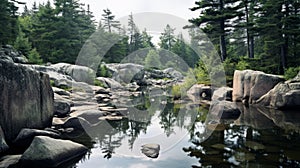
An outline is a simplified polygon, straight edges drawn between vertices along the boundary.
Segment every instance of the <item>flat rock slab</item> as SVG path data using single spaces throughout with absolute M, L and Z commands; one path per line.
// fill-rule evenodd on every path
M 75 159 L 83 155 L 87 152 L 88 149 L 84 146 L 80 144 L 67 140 L 63 140 L 55 139 L 43 136 L 39 136 L 35 137 L 28 149 L 25 151 L 20 159 L 20 163 L 22 163 L 22 165 L 33 167 L 56 167 L 60 165 L 73 159 Z
M 20 158 L 21 158 L 21 155 L 7 155 L 0 158 L 0 167 L 3 168 L 9 168 L 9 167 L 18 163 Z
M 160 146 L 159 144 L 146 144 L 142 146 L 141 152 L 147 156 L 147 157 L 152 158 L 157 158 L 159 156 Z

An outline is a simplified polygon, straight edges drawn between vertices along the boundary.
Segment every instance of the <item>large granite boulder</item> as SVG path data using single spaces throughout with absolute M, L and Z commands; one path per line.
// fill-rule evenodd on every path
M 299 73 L 294 79 L 287 81 L 283 83 L 280 83 L 267 93 L 258 100 L 257 103 L 261 105 L 268 106 L 279 109 L 292 108 L 297 109 L 295 108 L 300 107 L 300 71 Z
M 107 68 L 113 72 L 113 78 L 117 80 L 117 81 L 121 81 L 125 83 L 137 82 L 137 83 L 141 82 L 144 78 L 145 73 L 144 66 L 136 64 L 130 63 L 125 63 L 123 64 L 106 64 Z
M 60 138 L 60 136 L 59 132 L 49 131 L 45 130 L 31 129 L 25 128 L 23 129 L 22 129 L 16 138 L 13 143 L 14 144 L 13 146 L 18 148 L 18 150 L 23 149 L 25 149 L 29 147 L 31 143 L 35 136 L 46 136 L 54 138 Z
M 46 74 L 38 72 L 32 69 L 19 64 L 15 64 L 7 61 L 0 60 L 0 105 L 0 124 L 4 133 L 8 144 L 18 135 L 19 131 L 23 128 L 43 128 L 48 127 L 51 125 L 53 113 L 53 93 L 52 89 L 50 85 L 49 76 Z
M 57 167 L 62 164 L 82 156 L 86 153 L 88 149 L 84 146 L 80 144 L 67 140 L 59 140 L 44 136 L 38 136 L 33 139 L 33 140 L 31 144 L 27 150 L 25 151 L 20 159 L 20 163 L 26 167 L 26 166 L 35 167 Z
M 11 61 L 9 62 L 22 63 L 28 63 L 28 61 L 26 57 L 19 51 L 15 50 L 11 45 L 5 45 L 0 48 L 0 55 L 1 59 L 5 59 Z
M 56 63 L 58 64 L 54 64 L 50 66 L 55 69 L 62 74 L 68 75 L 72 77 L 75 81 L 79 82 L 83 82 L 92 84 L 94 82 L 95 74 L 94 70 L 88 67 L 78 65 L 74 65 L 66 63 Z
M 236 70 L 234 74 L 233 87 L 233 93 L 232 97 L 233 101 L 241 101 L 245 103 L 246 104 L 250 103 L 250 104 L 254 103 L 262 96 L 272 89 L 277 84 L 280 82 L 284 81 L 284 78 L 276 75 L 266 74 L 262 72 L 259 71 L 247 70 L 242 71 Z

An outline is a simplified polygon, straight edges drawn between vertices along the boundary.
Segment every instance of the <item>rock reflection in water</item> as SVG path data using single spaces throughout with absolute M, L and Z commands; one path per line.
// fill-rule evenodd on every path
M 239 106 L 242 112 L 239 118 L 234 121 L 222 120 L 218 127 L 205 142 L 199 141 L 199 133 L 195 132 L 191 139 L 192 145 L 182 148 L 190 157 L 198 158 L 199 162 L 191 167 L 233 167 L 237 166 L 242 167 L 261 167 L 272 166 L 276 167 L 280 166 L 287 167 L 299 167 L 300 159 L 299 154 L 300 150 L 300 146 L 299 142 L 300 138 L 299 132 L 300 116 L 299 111 L 281 111 L 260 107 L 251 106 L 249 107 Z

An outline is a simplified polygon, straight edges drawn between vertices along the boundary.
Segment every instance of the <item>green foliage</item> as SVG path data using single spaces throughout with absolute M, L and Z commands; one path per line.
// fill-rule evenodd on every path
M 111 9 L 105 9 L 103 10 L 104 14 L 102 14 L 102 21 L 104 21 L 104 23 L 103 28 L 107 30 L 110 34 L 111 33 L 113 32 L 113 28 L 117 29 L 118 30 L 120 29 L 120 25 L 119 21 L 117 21 L 116 22 L 115 17 L 110 10 Z
M 173 85 L 172 88 L 171 92 L 173 96 L 174 99 L 179 99 L 185 97 L 187 95 L 186 92 L 183 92 L 183 85 L 177 84 L 179 85 Z
M 106 87 L 106 85 L 100 81 L 96 79 L 95 78 L 94 83 L 95 86 Z
M 18 6 L 17 8 L 14 1 L 6 0 L 0 0 L 0 44 L 13 44 L 18 34 L 17 15 L 17 14 Z
M 296 67 L 290 67 L 287 69 L 286 70 L 284 76 L 286 80 L 288 80 L 294 78 L 300 71 L 300 66 Z
M 55 81 L 50 79 L 50 85 L 51 87 L 55 87 Z
M 198 84 L 199 83 L 204 84 L 208 84 L 210 83 L 210 79 L 209 76 L 208 71 L 204 63 L 202 63 L 204 62 L 200 60 L 198 65 L 197 65 L 193 71 L 195 71 L 192 73 L 194 73 Z
M 105 65 L 106 64 L 101 64 L 98 69 L 97 72 L 96 76 L 99 77 L 112 77 L 112 74 L 109 70 Z
M 249 63 L 244 60 L 242 60 L 238 62 L 236 66 L 236 69 L 239 70 L 245 70 L 250 68 Z
M 145 59 L 145 67 L 150 69 L 153 68 L 160 69 L 162 65 L 161 64 L 159 56 L 156 50 L 150 50 L 147 55 Z
M 20 30 L 19 29 L 19 34 L 16 39 L 14 43 L 14 48 L 17 49 L 17 50 L 22 52 L 22 54 L 25 54 L 23 55 L 28 56 L 31 49 L 31 45 L 28 38 L 24 36 L 26 35 Z
M 187 92 L 193 85 L 197 83 L 197 79 L 195 77 L 194 71 L 193 69 L 189 69 L 189 72 L 188 70 L 187 74 L 186 78 L 185 78 L 183 83 L 175 85 L 172 86 L 172 94 L 174 98 L 174 99 L 178 99 L 183 98 L 187 96 Z
M 175 29 L 173 28 L 168 24 L 167 24 L 165 29 L 164 30 L 164 31 L 159 38 L 160 38 L 160 42 L 159 44 L 160 48 L 162 48 L 167 50 L 171 50 L 171 48 L 176 41 L 175 39 L 174 32 Z
M 28 59 L 29 63 L 36 64 L 42 64 L 43 62 L 43 61 L 40 56 L 41 55 L 37 52 L 36 48 L 34 48 L 31 50 L 30 51 L 28 55 Z

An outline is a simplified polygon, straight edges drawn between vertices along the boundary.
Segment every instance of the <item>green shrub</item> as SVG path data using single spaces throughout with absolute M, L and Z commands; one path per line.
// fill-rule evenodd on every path
M 97 72 L 96 76 L 99 77 L 106 77 L 111 78 L 112 76 L 112 74 L 108 68 L 103 64 L 101 64 L 98 69 Z
M 185 88 L 184 90 L 184 86 L 183 84 L 179 84 L 177 85 L 173 85 L 172 88 L 172 94 L 174 99 L 179 99 L 185 97 L 187 94 L 185 90 L 184 92 Z
M 244 60 L 242 60 L 238 62 L 236 66 L 236 69 L 239 70 L 245 70 L 250 68 L 249 63 Z
M 106 87 L 106 85 L 102 82 L 96 79 L 95 78 L 94 83 L 95 86 Z
M 29 63 L 38 64 L 42 64 L 43 62 L 43 61 L 40 56 L 41 55 L 37 52 L 36 48 L 33 48 L 33 49 L 29 51 L 28 58 Z
M 298 67 L 291 67 L 285 70 L 285 72 L 284 76 L 286 80 L 292 79 L 293 78 L 298 74 L 300 70 L 300 66 Z

